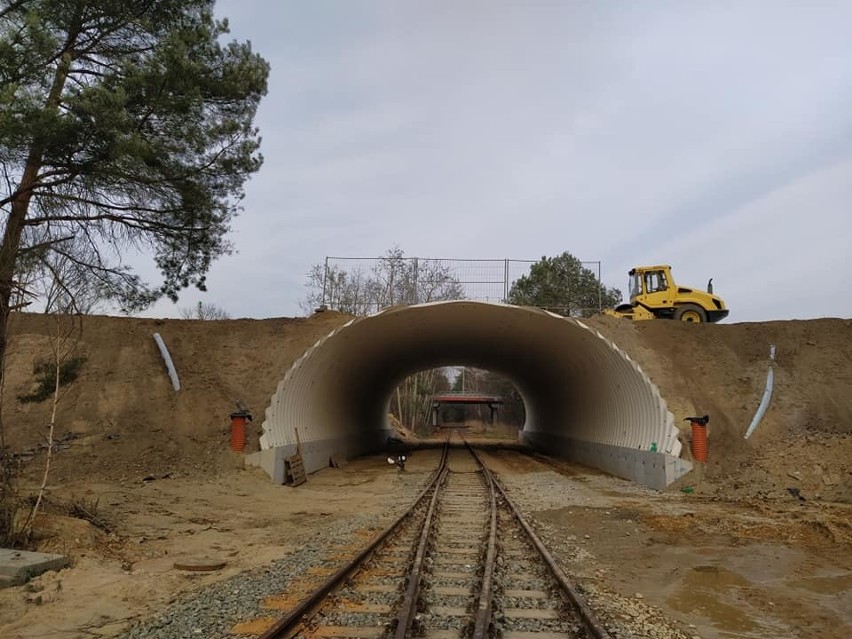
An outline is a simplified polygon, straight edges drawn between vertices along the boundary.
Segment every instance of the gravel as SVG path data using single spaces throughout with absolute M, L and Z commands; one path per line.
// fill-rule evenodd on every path
M 233 638 L 229 630 L 237 623 L 271 615 L 270 610 L 261 610 L 260 605 L 267 597 L 286 593 L 291 583 L 306 575 L 309 569 L 327 565 L 340 566 L 340 559 L 326 560 L 337 555 L 335 548 L 349 540 L 360 529 L 385 527 L 409 505 L 419 491 L 420 485 L 410 485 L 399 491 L 384 516 L 358 515 L 318 529 L 306 531 L 304 542 L 298 549 L 264 567 L 246 571 L 182 597 L 153 618 L 144 620 L 120 636 L 124 639 L 185 639 L 196 635 L 211 639 Z
M 259 605 L 266 597 L 286 592 L 289 584 L 313 567 L 324 565 L 324 561 L 336 540 L 345 538 L 359 529 L 377 525 L 378 517 L 359 516 L 326 529 L 320 538 L 314 536 L 315 543 L 308 544 L 265 567 L 244 572 L 200 590 L 174 603 L 155 618 L 133 627 L 123 636 L 127 639 L 181 639 L 197 635 L 208 637 L 230 637 L 229 629 L 236 623 L 261 616 Z
M 231 637 L 229 630 L 237 623 L 270 615 L 258 607 L 266 597 L 286 593 L 291 584 L 304 576 L 310 568 L 327 565 L 326 558 L 334 556 L 336 547 L 358 530 L 382 525 L 392 513 L 386 513 L 384 517 L 362 515 L 343 520 L 317 531 L 306 531 L 305 543 L 296 550 L 262 568 L 244 572 L 181 598 L 153 618 L 136 625 L 121 636 L 127 639 L 182 639 L 199 635 L 215 639 Z M 505 477 L 503 481 L 513 499 L 527 516 L 539 535 L 568 574 L 583 569 L 593 573 L 595 558 L 574 535 L 566 535 L 544 522 L 537 521 L 532 512 L 565 507 L 587 505 L 590 500 L 584 486 L 569 478 L 551 471 Z M 609 590 L 593 576 L 578 585 L 604 624 L 616 639 L 696 639 L 699 635 L 682 631 L 657 608 L 638 596 L 626 597 Z M 569 621 L 562 619 L 557 624 L 544 620 L 532 620 L 521 624 L 531 630 L 560 629 L 564 632 Z M 419 487 L 411 486 L 402 499 L 394 500 L 397 515 L 413 498 Z M 338 622 L 356 621 L 341 612 Z M 508 600 L 503 604 L 514 608 L 522 602 Z M 386 599 L 378 595 L 369 600 L 377 604 Z M 508 569 L 515 570 L 521 567 L 511 565 L 512 559 L 506 558 Z M 627 490 L 637 490 L 632 485 Z
M 542 541 L 569 577 L 581 569 L 595 568 L 596 557 L 582 545 L 582 540 L 535 518 L 534 512 L 559 508 L 588 506 L 592 500 L 588 497 L 587 487 L 573 479 L 551 471 L 544 471 L 500 478 L 511 498 L 521 510 Z M 658 608 L 651 605 L 638 593 L 631 597 L 623 596 L 608 589 L 602 584 L 590 578 L 576 584 L 605 628 L 617 639 L 702 639 L 692 631 L 687 633 L 682 630 Z M 625 486 L 618 485 L 618 490 L 634 493 L 645 493 L 646 489 L 625 482 Z M 612 482 L 613 478 L 607 476 L 606 481 Z

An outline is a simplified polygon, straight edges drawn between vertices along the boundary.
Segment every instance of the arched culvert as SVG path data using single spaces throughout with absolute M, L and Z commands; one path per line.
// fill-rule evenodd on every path
M 461 301 L 392 308 L 368 317 L 354 319 L 317 342 L 287 371 L 266 411 L 260 451 L 248 461 L 263 467 L 275 481 L 283 482 L 283 459 L 295 451 L 297 432 L 308 472 L 327 466 L 332 454 L 352 456 L 380 449 L 390 432 L 387 423 L 387 406 L 394 388 L 415 371 L 445 365 L 466 365 L 491 370 L 507 376 L 520 391 L 527 411 L 521 439 L 548 454 L 557 454 L 658 489 L 662 488 L 691 468 L 688 462 L 678 458 L 681 449 L 673 419 L 655 385 L 623 351 L 581 322 L 536 309 L 498 304 Z

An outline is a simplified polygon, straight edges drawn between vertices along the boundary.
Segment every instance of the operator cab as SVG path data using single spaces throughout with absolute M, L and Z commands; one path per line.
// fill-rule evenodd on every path
M 644 270 L 640 271 L 634 269 L 629 272 L 630 280 L 630 299 L 632 300 L 643 294 L 668 291 L 670 285 L 666 276 L 665 270 Z

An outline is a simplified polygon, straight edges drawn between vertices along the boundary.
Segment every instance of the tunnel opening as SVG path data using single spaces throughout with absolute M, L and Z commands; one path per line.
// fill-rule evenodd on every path
M 276 482 L 283 476 L 283 460 L 299 442 L 308 472 L 326 467 L 332 454 L 352 456 L 380 450 L 391 433 L 387 411 L 397 387 L 415 373 L 453 364 L 491 371 L 511 380 L 525 406 L 524 424 L 519 436 L 522 442 L 553 455 L 559 455 L 656 488 L 662 488 L 691 468 L 688 462 L 678 458 L 681 449 L 673 419 L 657 389 L 635 363 L 614 344 L 578 320 L 527 307 L 464 301 L 391 308 L 371 316 L 354 319 L 317 342 L 288 370 L 266 410 L 260 452 L 248 461 L 264 468 Z
M 441 428 L 450 427 L 465 428 L 494 435 L 501 434 L 517 439 L 517 432 L 524 427 L 525 410 L 522 396 L 510 379 L 494 371 L 453 363 L 440 367 L 419 371 L 405 378 L 393 391 L 387 410 L 393 427 L 417 437 L 433 437 Z
M 457 367 L 452 390 L 461 393 L 471 392 L 500 398 L 501 402 L 496 415 L 498 423 L 508 426 L 513 426 L 520 430 L 524 425 L 526 413 L 523 398 L 517 387 L 510 378 L 495 371 L 473 367 Z M 492 417 L 489 406 L 484 405 L 473 405 L 467 410 L 460 411 L 461 422 L 470 420 L 484 422 Z

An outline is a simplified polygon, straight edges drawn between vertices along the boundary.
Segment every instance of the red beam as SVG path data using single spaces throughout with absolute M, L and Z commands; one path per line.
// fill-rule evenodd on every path
M 451 404 L 480 404 L 503 403 L 503 398 L 499 396 L 477 395 L 472 394 L 468 395 L 452 394 L 450 395 L 433 395 L 433 402 Z

